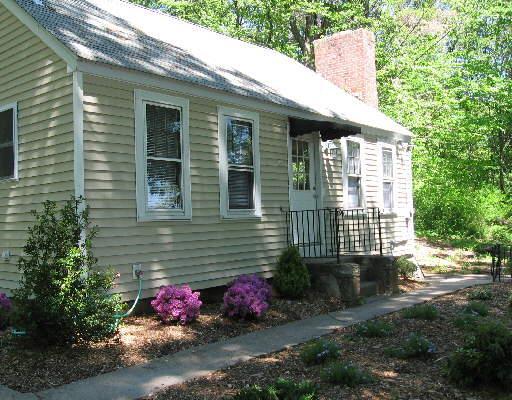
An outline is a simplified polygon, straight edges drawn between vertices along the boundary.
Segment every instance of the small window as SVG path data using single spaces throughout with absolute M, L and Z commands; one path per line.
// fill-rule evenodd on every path
M 361 145 L 359 141 L 347 140 L 346 143 L 346 166 L 345 170 L 346 174 L 346 178 L 345 182 L 347 188 L 345 192 L 346 194 L 346 208 L 359 208 L 363 206 L 362 197 L 362 180 Z
M 308 141 L 292 138 L 292 151 L 293 185 L 293 190 L 299 191 L 310 190 L 310 160 L 309 143 Z
M 384 209 L 389 210 L 394 209 L 394 160 L 393 151 L 391 147 L 382 147 L 381 153 L 382 167 L 382 187 L 383 205 Z
M 7 107 L 0 107 L 0 179 L 17 179 L 17 140 L 16 129 L 17 109 L 15 104 Z
M 221 212 L 223 217 L 231 218 L 235 217 L 260 216 L 259 165 L 258 137 L 259 125 L 257 114 L 226 109 L 219 107 L 219 116 L 220 174 L 221 184 Z
M 137 167 L 137 188 L 138 216 L 140 220 L 165 219 L 177 219 L 190 218 L 191 213 L 188 139 L 188 101 L 183 99 L 140 91 L 136 91 L 137 108 L 136 113 Z

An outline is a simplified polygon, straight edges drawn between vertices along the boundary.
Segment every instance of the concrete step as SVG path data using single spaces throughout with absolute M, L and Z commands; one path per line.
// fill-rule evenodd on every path
M 378 286 L 376 281 L 361 281 L 360 284 L 360 296 L 363 297 L 369 297 L 374 296 L 378 294 Z

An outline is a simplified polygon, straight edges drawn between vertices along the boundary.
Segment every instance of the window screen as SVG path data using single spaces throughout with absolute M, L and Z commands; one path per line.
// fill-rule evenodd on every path
M 393 151 L 389 148 L 382 148 L 382 178 L 383 207 L 386 209 L 392 209 L 394 206 L 394 178 L 393 155 Z
M 362 191 L 361 184 L 362 180 L 361 155 L 361 147 L 359 142 L 347 140 L 347 161 L 346 172 L 348 177 L 347 180 L 347 202 L 346 206 L 349 208 L 355 208 L 362 207 Z
M 15 174 L 15 157 L 14 134 L 14 109 L 8 109 L 0 112 L 0 178 L 12 178 Z

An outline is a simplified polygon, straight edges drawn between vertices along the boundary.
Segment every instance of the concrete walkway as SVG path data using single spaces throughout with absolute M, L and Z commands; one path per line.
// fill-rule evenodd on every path
M 10 400 L 33 400 L 37 399 L 52 400 L 132 400 L 151 394 L 168 386 L 181 383 L 194 378 L 200 377 L 246 360 L 290 347 L 329 333 L 338 328 L 344 327 L 382 315 L 396 311 L 466 287 L 491 282 L 487 276 L 477 275 L 469 275 L 448 277 L 431 275 L 426 278 L 432 283 L 427 287 L 418 291 L 394 297 L 380 297 L 372 299 L 365 305 L 304 320 L 244 335 L 227 340 L 190 349 L 154 360 L 146 364 L 122 369 L 33 394 L 25 395 L 8 390 L 0 386 L 0 398 Z

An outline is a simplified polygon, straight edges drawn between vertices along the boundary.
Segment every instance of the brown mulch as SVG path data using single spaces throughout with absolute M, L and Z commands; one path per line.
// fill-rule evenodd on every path
M 338 299 L 323 299 L 316 293 L 310 293 L 304 300 L 294 301 L 275 299 L 266 315 L 258 321 L 235 321 L 222 316 L 220 311 L 221 303 L 205 304 L 197 321 L 187 326 L 162 324 L 155 315 L 126 318 L 117 336 L 109 340 L 88 346 L 36 348 L 22 341 L 16 341 L 7 335 L 0 336 L 0 383 L 20 392 L 34 392 L 61 385 L 121 368 L 144 363 L 154 358 L 173 353 L 195 346 L 218 341 L 228 338 L 333 311 L 343 309 L 345 305 Z
M 298 382 L 307 378 L 319 385 L 319 400 L 336 399 L 456 399 L 478 400 L 499 398 L 499 394 L 486 391 L 476 391 L 456 387 L 445 378 L 443 370 L 446 359 L 452 351 L 463 343 L 463 332 L 454 325 L 455 318 L 461 314 L 463 308 L 468 302 L 467 293 L 476 289 L 470 288 L 429 301 L 440 310 L 440 317 L 433 321 L 425 321 L 402 318 L 400 313 L 390 314 L 379 318 L 394 324 L 394 334 L 384 338 L 361 338 L 354 334 L 354 327 L 345 328 L 325 337 L 340 344 L 342 360 L 352 361 L 371 373 L 377 378 L 374 383 L 364 384 L 353 389 L 322 383 L 320 379 L 321 366 L 307 367 L 301 361 L 299 355 L 302 346 L 257 358 L 182 385 L 174 386 L 147 399 L 149 400 L 176 400 L 222 399 L 234 395 L 240 387 L 256 384 L 262 386 L 272 383 L 278 377 L 288 378 Z M 426 337 L 434 343 L 437 348 L 436 354 L 432 358 L 403 360 L 386 355 L 385 348 L 399 346 L 414 331 Z M 507 308 L 508 298 L 512 292 L 512 286 L 508 284 L 492 284 L 493 299 L 486 302 L 490 308 L 491 317 L 498 319 L 512 328 L 512 319 Z
M 399 282 L 399 289 L 400 293 L 405 293 L 418 290 L 424 288 L 429 285 L 429 283 L 424 281 L 420 281 L 411 279 L 401 279 Z

